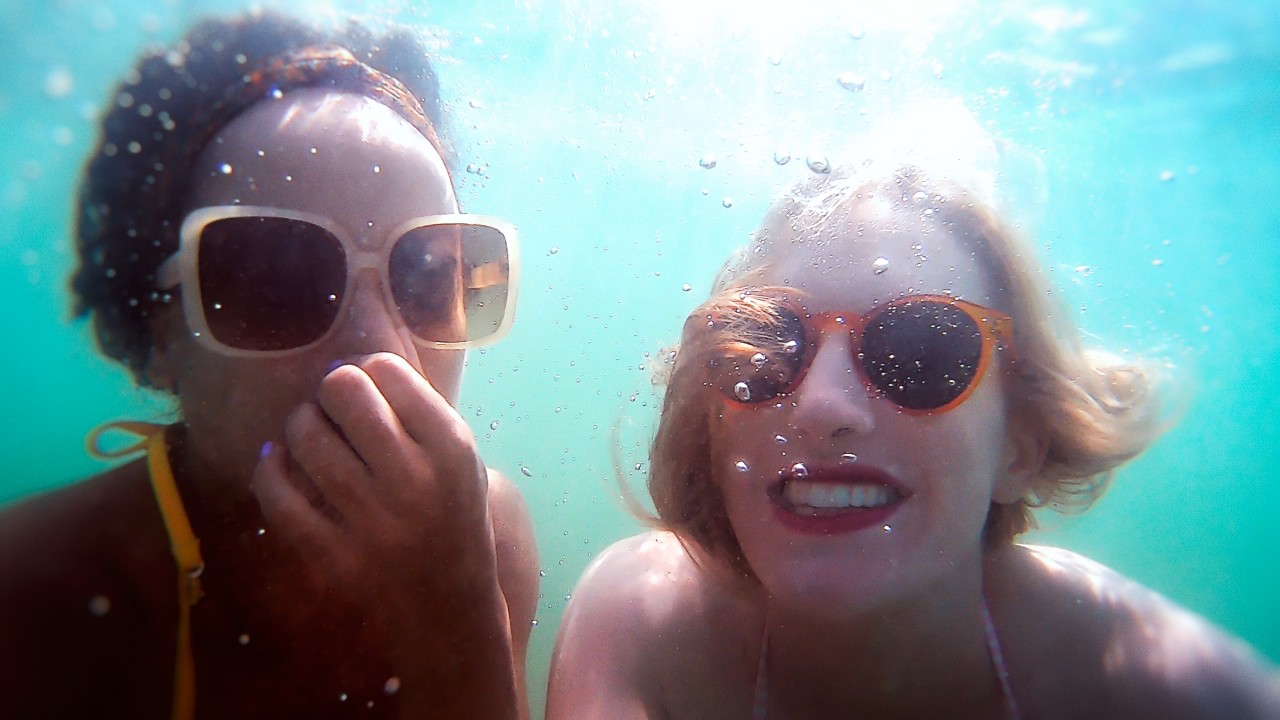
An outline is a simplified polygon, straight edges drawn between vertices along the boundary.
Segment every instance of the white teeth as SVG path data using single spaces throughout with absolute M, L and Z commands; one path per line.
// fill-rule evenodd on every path
M 783 492 L 786 501 L 794 506 L 816 508 L 873 508 L 887 505 L 898 497 L 896 491 L 881 485 L 865 484 L 830 483 L 801 480 L 793 478 L 785 484 Z

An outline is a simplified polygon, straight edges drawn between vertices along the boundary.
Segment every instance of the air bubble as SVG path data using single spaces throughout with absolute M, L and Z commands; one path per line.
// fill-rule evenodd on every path
M 388 695 L 393 695 L 397 693 L 401 687 L 401 679 L 397 676 L 390 676 L 384 684 L 384 693 Z
M 774 440 L 775 444 L 780 445 L 784 445 L 789 441 L 786 437 L 780 434 L 774 435 Z
M 866 77 L 853 72 L 845 72 L 838 75 L 837 80 L 838 84 L 843 88 L 851 92 L 856 92 L 865 89 Z
M 790 153 L 784 150 L 779 149 L 774 152 L 773 159 L 776 164 L 780 166 L 783 166 L 789 163 L 792 158 Z
M 889 262 L 887 258 L 883 257 L 877 257 L 872 264 L 873 270 L 876 275 L 882 274 L 888 270 L 889 266 Z
M 242 646 L 248 645 L 251 639 L 249 634 L 243 632 L 238 638 L 238 643 Z
M 96 617 L 104 617 L 110 610 L 111 606 L 111 602 L 109 598 L 103 595 L 96 595 L 89 601 L 88 608 L 90 613 Z
M 524 465 L 520 465 L 520 471 L 524 476 L 528 477 L 532 477 L 533 473 L 531 469 Z
M 829 174 L 831 170 L 830 164 L 825 156 L 808 156 L 806 159 L 806 164 L 811 171 L 817 174 Z
M 750 401 L 751 397 L 750 389 L 747 383 L 740 381 L 734 385 L 733 391 L 735 396 L 739 401 L 746 402 Z
M 723 207 L 728 208 L 732 207 L 733 201 L 731 197 L 723 197 L 722 203 Z
M 70 95 L 74 88 L 74 77 L 69 69 L 63 66 L 59 66 L 50 70 L 45 79 L 44 88 L 46 96 L 52 99 L 58 99 Z
M 559 250 L 558 246 L 552 246 L 548 251 L 548 255 L 554 255 L 558 254 Z
M 684 292 L 690 292 L 692 288 L 690 284 L 686 283 L 681 285 L 681 290 Z
M 841 455 L 841 463 L 853 463 L 857 461 L 857 455 L 852 453 L 845 453 Z
M 807 478 L 809 474 L 809 471 L 807 467 L 804 463 L 795 463 L 790 469 L 792 475 L 798 478 Z
M 490 430 L 497 430 L 500 424 L 500 420 L 493 420 L 489 426 Z
M 699 165 L 704 169 L 714 169 L 717 165 L 717 158 L 713 155 L 704 155 L 699 161 Z
M 735 469 L 740 472 L 746 472 L 750 469 L 748 465 L 744 460 L 740 460 L 735 463 Z

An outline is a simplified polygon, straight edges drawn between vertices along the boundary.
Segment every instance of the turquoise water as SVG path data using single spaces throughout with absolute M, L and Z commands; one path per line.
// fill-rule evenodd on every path
M 621 3 L 482 2 L 357 4 L 361 16 L 414 23 L 439 39 L 438 67 L 459 153 L 461 194 L 468 210 L 509 217 L 520 226 L 525 262 L 516 328 L 503 344 L 470 357 L 462 403 L 488 462 L 519 481 L 535 516 L 545 577 L 531 660 L 535 707 L 561 611 L 578 575 L 596 552 L 639 527 L 620 509 L 609 452 L 617 425 L 629 480 L 640 484 L 657 401 L 649 382 L 649 357 L 676 337 L 684 315 L 703 298 L 720 260 L 747 237 L 772 197 L 807 175 L 806 156 L 853 161 L 847 142 L 879 117 L 924 99 L 957 98 L 1016 151 L 1022 169 L 1007 190 L 1078 320 L 1097 342 L 1173 362 L 1182 403 L 1179 424 L 1148 453 L 1121 472 L 1109 494 L 1084 516 L 1046 516 L 1037 540 L 1071 547 L 1116 568 L 1214 620 L 1280 662 L 1280 524 L 1280 444 L 1273 442 L 1280 392 L 1268 385 L 1280 357 L 1276 278 L 1280 259 L 1280 3 L 1095 2 L 1066 6 L 1037 2 L 846 3 L 837 11 L 821 3 L 644 1 Z M 102 468 L 81 450 L 85 432 L 108 418 L 171 418 L 165 398 L 139 396 L 124 371 L 98 358 L 86 326 L 69 322 L 65 278 L 72 262 L 69 223 L 77 172 L 94 139 L 93 117 L 111 87 L 146 43 L 175 39 L 197 16 L 238 3 L 60 1 L 46 6 L 27 0 L 0 7 L 0 305 L 6 312 L 0 501 L 70 482 Z M 841 87 L 842 72 L 862 78 L 860 91 Z M 318 14 L 338 17 L 349 8 L 335 1 Z

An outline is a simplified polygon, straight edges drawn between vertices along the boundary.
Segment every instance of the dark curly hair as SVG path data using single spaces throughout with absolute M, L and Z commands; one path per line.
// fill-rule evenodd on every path
M 101 352 L 125 364 L 140 385 L 150 385 L 144 370 L 153 345 L 150 322 L 155 311 L 172 298 L 156 288 L 155 274 L 160 264 L 178 248 L 183 208 L 191 186 L 193 162 L 218 131 L 254 103 L 297 87 L 333 87 L 370 96 L 405 116 L 434 144 L 449 165 L 452 157 L 436 134 L 442 113 L 438 82 L 421 35 L 403 26 L 378 34 L 354 21 L 330 32 L 272 12 L 225 17 L 198 22 L 175 46 L 147 51 L 114 91 L 103 118 L 98 146 L 88 159 L 79 190 L 77 217 L 77 247 L 80 261 L 70 280 L 76 318 L 91 315 Z

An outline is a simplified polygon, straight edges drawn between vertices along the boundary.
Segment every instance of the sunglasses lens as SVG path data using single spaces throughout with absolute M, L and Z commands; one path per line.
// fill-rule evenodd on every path
M 740 305 L 720 319 L 723 327 L 729 330 L 727 339 L 721 346 L 722 357 L 714 364 L 719 374 L 716 384 L 729 399 L 745 404 L 767 402 L 788 391 L 803 367 L 806 344 L 804 324 L 798 315 L 784 306 L 773 306 L 765 312 L 760 308 Z
M 344 252 L 338 239 L 321 227 L 300 220 L 270 217 L 238 217 L 215 220 L 202 228 L 197 263 L 203 313 L 214 338 L 231 348 L 260 351 L 284 350 L 304 346 L 320 338 L 333 325 L 344 294 L 347 275 Z
M 403 320 L 417 338 L 430 342 L 453 343 L 484 340 L 500 331 L 510 300 L 510 262 L 507 238 L 499 229 L 486 226 L 459 224 L 438 224 L 412 229 L 397 240 L 388 261 L 391 291 Z
M 861 351 L 864 368 L 871 383 L 895 403 L 907 409 L 930 410 L 943 407 L 960 397 L 974 380 L 983 348 L 982 333 L 976 322 L 960 308 L 943 302 L 923 300 L 893 305 L 879 312 L 868 324 L 863 335 Z

